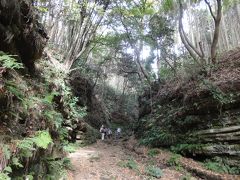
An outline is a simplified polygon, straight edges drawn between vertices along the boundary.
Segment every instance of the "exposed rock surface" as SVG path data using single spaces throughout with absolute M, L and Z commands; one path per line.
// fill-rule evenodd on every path
M 34 61 L 40 58 L 42 54 L 43 49 L 46 44 L 48 38 L 43 26 L 38 22 L 37 16 L 34 11 L 31 0 L 0 0 L 0 50 L 8 53 L 14 55 L 18 55 L 20 60 L 28 67 L 31 72 L 34 68 Z
M 55 105 L 53 101 L 54 93 L 47 83 L 47 76 L 43 70 L 50 68 L 43 63 L 40 67 L 42 76 L 36 77 L 30 76 L 25 72 L 25 67 L 21 70 L 9 68 L 1 61 L 0 66 L 0 169 L 1 179 L 30 179 L 26 176 L 31 173 L 34 179 L 48 179 L 47 177 L 51 170 L 48 163 L 61 162 L 65 155 L 63 151 L 62 141 L 68 138 L 69 133 L 65 131 L 65 135 L 61 134 L 60 130 L 65 130 L 62 125 L 66 119 L 63 118 L 61 112 Z M 27 67 L 29 72 L 34 73 L 34 63 L 36 59 L 40 58 L 44 47 L 48 38 L 42 26 L 38 21 L 31 0 L 0 0 L 0 51 L 12 55 L 17 55 L 16 59 Z M 55 83 L 54 79 L 51 79 L 52 83 Z M 16 63 L 13 59 L 11 63 Z M 47 72 L 51 75 L 51 70 Z M 6 173 L 6 168 L 10 169 Z
M 79 98 L 78 105 L 87 107 L 87 111 L 88 113 L 85 119 L 89 124 L 98 129 L 102 124 L 107 124 L 110 118 L 108 113 L 101 101 L 96 97 L 98 96 L 94 94 L 93 87 L 93 82 L 90 80 L 86 78 L 78 71 L 73 71 L 71 74 L 70 83 L 72 88 L 75 95 L 75 96 Z
M 139 98 L 140 108 L 140 116 L 139 125 L 136 131 L 138 135 L 142 136 L 141 132 L 148 132 L 153 131 L 153 128 L 157 126 L 159 128 L 159 132 L 169 137 L 167 141 L 162 138 L 163 137 L 155 138 L 154 142 L 155 146 L 176 146 L 177 144 L 185 144 L 192 145 L 179 150 L 183 153 L 189 153 L 193 155 L 197 154 L 211 157 L 216 156 L 229 157 L 240 162 L 240 128 L 239 130 L 240 121 L 240 48 L 225 54 L 220 61 L 212 71 L 211 75 L 207 77 L 200 76 L 197 78 L 190 78 L 189 81 L 178 79 L 157 86 L 158 91 L 153 91 L 153 101 L 154 103 L 152 109 L 150 105 L 150 96 L 148 92 Z M 152 111 L 152 116 L 148 114 Z
M 189 172 L 197 177 L 197 179 L 202 179 L 221 180 L 236 180 L 240 178 L 240 176 L 238 175 L 232 175 L 216 173 L 208 170 L 202 166 L 202 164 L 193 160 L 189 158 L 179 157 L 178 161 L 179 165 L 180 166 L 184 168 L 184 170 Z M 137 141 L 133 136 L 129 138 L 129 140 L 124 143 L 124 146 L 129 150 L 136 153 L 144 159 L 149 158 L 147 154 L 150 150 L 144 146 L 139 145 L 138 141 Z M 174 155 L 169 152 L 161 149 L 153 149 L 159 153 L 152 159 L 159 165 L 168 167 L 169 165 L 169 161 L 173 156 Z

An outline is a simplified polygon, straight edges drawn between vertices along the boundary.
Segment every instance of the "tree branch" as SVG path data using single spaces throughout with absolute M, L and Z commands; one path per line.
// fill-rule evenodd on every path
M 189 51 L 190 55 L 193 54 L 193 51 L 195 55 L 196 53 L 201 59 L 203 58 L 203 54 L 195 47 L 194 46 L 189 40 L 187 37 L 187 36 L 183 28 L 182 17 L 183 19 L 183 6 L 181 0 L 179 0 L 180 15 L 179 20 L 179 32 L 182 40 L 183 38 L 184 40 L 184 42 L 183 42 L 185 46 L 188 46 L 188 48 L 186 47 L 188 50 L 188 52 L 190 48 L 191 50 L 190 49 L 191 53 Z M 196 55 L 194 56 L 196 57 Z M 196 59 L 198 58 L 194 58 Z
M 208 7 L 211 15 L 213 17 L 214 21 L 216 21 L 216 17 L 213 12 L 212 9 L 212 8 L 209 1 L 208 0 L 204 0 Z

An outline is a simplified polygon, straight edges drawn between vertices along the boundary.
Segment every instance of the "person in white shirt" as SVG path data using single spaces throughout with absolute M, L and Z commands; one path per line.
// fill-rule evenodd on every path
M 119 139 L 121 135 L 121 128 L 119 126 L 116 131 L 116 139 Z
M 103 124 L 100 129 L 101 136 L 101 140 L 104 140 L 105 136 L 105 128 Z

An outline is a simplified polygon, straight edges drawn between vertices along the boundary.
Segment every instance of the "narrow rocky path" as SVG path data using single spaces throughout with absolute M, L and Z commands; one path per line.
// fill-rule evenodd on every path
M 139 180 L 158 179 L 146 174 L 146 168 L 147 164 L 141 161 L 141 159 L 136 156 L 131 152 L 121 146 L 117 143 L 111 143 L 111 144 L 104 142 L 98 141 L 98 142 L 90 146 L 85 147 L 81 148 L 74 153 L 70 154 L 69 157 L 73 165 L 73 170 L 70 174 L 68 178 L 70 180 Z M 167 167 L 161 168 L 163 173 L 161 179 L 166 180 L 171 180 L 180 179 L 184 175 L 179 172 L 173 169 Z M 130 161 L 137 163 L 133 165 L 133 169 L 132 169 L 123 165 Z

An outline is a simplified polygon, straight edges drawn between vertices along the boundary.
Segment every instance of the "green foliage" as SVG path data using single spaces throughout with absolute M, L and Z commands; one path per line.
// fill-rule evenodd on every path
M 46 149 L 51 142 L 52 144 L 52 139 L 48 131 L 38 131 L 34 137 L 30 138 L 26 138 L 22 140 L 18 143 L 18 147 L 20 150 L 20 156 L 25 157 L 30 157 L 32 156 L 32 152 L 36 149 L 35 146 L 38 148 L 41 148 Z
M 147 154 L 148 154 L 149 157 L 154 157 L 159 154 L 159 150 L 157 149 L 150 149 Z
M 172 144 L 176 141 L 176 138 L 174 134 L 171 134 L 165 130 L 162 130 L 156 127 L 152 127 L 150 130 L 146 131 L 142 139 L 140 140 L 140 144 L 153 146 L 154 147 L 164 146 L 168 146 Z
M 43 98 L 43 102 L 45 102 L 47 104 L 52 104 L 53 103 L 53 99 L 55 95 L 56 96 L 60 94 L 57 92 L 52 92 L 49 94 L 45 95 L 44 100 Z
M 145 169 L 146 174 L 150 176 L 152 176 L 158 178 L 162 177 L 163 175 L 163 173 L 161 169 L 157 167 L 153 166 L 147 166 Z
M 168 12 L 174 9 L 174 4 L 175 6 L 174 1 L 175 0 L 164 0 L 163 2 L 163 6 L 162 7 L 165 12 Z
M 130 158 L 126 161 L 121 161 L 117 164 L 121 167 L 127 168 L 137 171 L 139 171 L 139 168 L 137 163 L 131 158 Z
M 99 139 L 100 135 L 99 131 L 88 125 L 87 126 L 87 131 L 86 131 L 84 140 L 84 144 L 91 144 L 95 142 L 96 142 L 97 139 Z
M 224 0 L 223 2 L 223 6 L 224 10 L 227 10 L 232 7 L 236 6 L 238 5 L 236 4 L 240 2 L 237 0 Z
M 66 152 L 71 153 L 75 152 L 77 149 L 77 148 L 76 144 L 69 143 L 63 146 L 63 150 Z
M 190 173 L 185 174 L 187 175 L 181 176 L 181 179 L 179 180 L 191 180 L 195 179 L 195 177 L 194 179 Z
M 51 137 L 48 131 L 38 131 L 35 137 L 33 139 L 32 137 L 32 141 L 36 144 L 35 145 L 40 148 L 47 149 L 48 145 L 53 142 Z
M 203 80 L 203 84 L 210 90 L 212 94 L 214 99 L 218 101 L 221 105 L 228 104 L 233 102 L 233 94 L 228 95 L 226 94 L 222 91 L 221 90 L 220 88 L 214 85 L 214 84 L 207 80 Z
M 12 81 L 8 81 L 4 84 L 6 84 L 6 88 L 12 95 L 16 96 L 19 100 L 23 100 L 24 96 L 24 95 L 22 91 L 16 83 Z
M 67 176 L 66 168 L 67 169 L 72 169 L 72 166 L 69 158 L 64 158 L 59 160 L 51 159 L 53 158 L 49 158 L 45 160 L 47 164 L 48 169 L 48 173 L 45 178 L 48 179 L 53 179 L 66 178 Z
M 68 130 L 65 128 L 59 128 L 58 132 L 60 136 L 60 140 L 63 141 L 68 137 Z
M 34 177 L 31 175 L 26 175 L 26 179 L 30 180 L 34 180 Z
M 175 152 L 176 153 L 186 154 L 186 152 L 194 153 L 194 151 L 196 151 L 201 150 L 204 145 L 202 144 L 176 144 L 178 145 L 171 146 L 171 151 Z
M 3 154 L 7 160 L 9 160 L 11 156 L 11 152 L 8 145 L 2 144 L 0 144 L 0 149 L 2 150 Z
M 54 91 L 49 94 L 45 95 L 44 100 L 45 104 L 52 104 L 54 96 L 61 96 L 61 103 L 62 101 L 64 107 L 64 111 L 68 113 L 68 118 L 72 121 L 79 118 L 83 118 L 87 114 L 86 111 L 86 107 L 84 107 L 80 108 L 77 104 L 78 100 L 78 98 L 73 96 L 71 88 L 67 85 L 64 79 L 69 75 L 57 68 L 52 68 L 52 66 L 48 64 L 43 64 L 44 68 L 44 74 L 46 81 L 50 83 L 48 84 L 53 84 L 53 79 L 54 77 L 54 85 L 58 90 L 59 91 Z M 52 118 L 53 120 L 52 116 L 53 118 L 56 113 L 54 113 L 49 111 L 44 114 L 51 120 Z M 58 114 L 57 118 L 58 126 L 59 126 L 61 119 L 61 118 Z M 72 122 L 72 126 L 73 124 L 75 122 Z
M 39 12 L 46 13 L 48 10 L 48 8 L 39 6 L 35 6 L 35 7 Z
M 49 122 L 53 124 L 56 129 L 58 129 L 62 127 L 63 118 L 61 113 L 56 112 L 58 111 L 52 110 L 45 110 L 43 114 L 44 116 L 48 121 Z
M 215 157 L 211 160 L 209 159 L 205 160 L 204 164 L 203 164 L 205 168 L 206 168 L 213 171 L 220 173 L 238 174 L 240 174 L 240 168 L 238 167 L 230 167 L 227 162 L 227 160 L 219 157 Z
M 12 168 L 10 166 L 6 166 L 3 170 L 4 171 L 0 172 L 0 180 L 10 180 L 11 178 L 9 176 L 10 173 L 12 173 Z
M 223 166 L 220 164 L 216 162 L 208 161 L 207 160 L 204 164 L 205 167 L 210 170 L 221 173 L 227 173 L 227 170 L 225 166 Z
M 19 176 L 25 173 L 22 177 L 26 178 L 26 174 L 32 173 L 33 176 L 29 175 L 29 180 L 39 172 L 45 175 L 45 174 L 49 164 L 51 171 L 49 175 L 44 177 L 43 179 L 55 179 L 55 175 L 51 176 L 51 172 L 55 171 L 62 171 L 57 174 L 64 174 L 64 169 L 69 166 L 69 160 L 65 159 L 57 162 L 50 162 L 44 165 L 44 167 L 36 164 L 36 166 L 26 168 L 27 171 L 23 170 L 23 165 L 21 161 L 28 159 L 32 162 L 33 155 L 41 150 L 42 158 L 45 158 L 46 154 L 46 150 L 53 140 L 48 132 L 54 130 L 59 134 L 55 137 L 59 142 L 55 143 L 53 147 L 64 153 L 63 151 L 72 152 L 76 149 L 76 146 L 68 143 L 66 139 L 69 137 L 68 130 L 62 124 L 66 124 L 70 126 L 74 129 L 79 121 L 86 113 L 85 108 L 79 108 L 77 104 L 78 99 L 74 97 L 70 88 L 64 81 L 66 74 L 58 71 L 54 68 L 39 67 L 46 73 L 45 81 L 40 80 L 36 80 L 33 78 L 25 78 L 16 72 L 14 71 L 9 71 L 12 72 L 8 78 L 12 78 L 11 80 L 7 79 L 4 85 L 5 85 L 9 98 L 11 98 L 8 103 L 14 103 L 9 107 L 16 119 L 16 120 L 30 118 L 39 122 L 40 123 L 44 121 L 44 125 L 35 126 L 32 128 L 37 128 L 42 130 L 35 132 L 33 136 L 24 138 L 17 141 L 17 154 L 12 155 L 7 145 L 1 146 L 0 148 L 8 161 L 8 166 L 4 171 L 0 173 L 0 179 L 11 179 L 7 176 Z M 4 67 L 12 69 L 21 68 L 17 66 L 11 56 L 1 56 L 1 58 L 9 58 L 5 61 Z M 55 98 L 56 96 L 60 97 L 63 108 L 56 105 Z M 90 131 L 93 135 L 89 138 L 96 139 L 96 131 Z M 41 129 L 47 126 L 48 130 L 43 130 Z M 0 66 L 2 66 L 2 62 L 0 59 Z M 10 172 L 12 167 L 13 169 L 13 173 Z M 13 65 L 9 63 L 13 61 Z M 64 116 L 68 114 L 68 118 Z
M 13 157 L 12 160 L 11 164 L 14 166 L 22 168 L 23 166 L 20 162 L 18 158 L 17 157 Z
M 1 51 L 0 52 L 0 65 L 1 65 L 6 68 L 9 69 L 19 69 L 23 68 L 23 65 L 22 64 L 17 62 L 15 58 L 12 57 L 16 57 L 12 55 L 8 55 Z
M 3 172 L 12 173 L 12 168 L 10 166 L 6 166 L 3 171 Z
M 172 154 L 172 155 L 169 159 L 167 163 L 169 166 L 175 166 L 176 169 L 179 170 L 181 169 L 181 166 L 180 161 L 181 155 L 177 154 Z
M 82 108 L 80 108 L 77 106 L 78 98 L 76 97 L 71 97 L 73 98 L 69 98 L 67 102 L 70 109 L 70 115 L 74 118 L 82 118 L 87 115 L 86 111 L 86 107 Z
M 159 70 L 159 78 L 162 80 L 164 80 L 174 77 L 174 73 L 172 69 L 167 67 L 161 67 Z
M 5 173 L 1 172 L 0 175 L 0 179 L 3 180 L 11 180 L 11 179 L 8 175 L 8 173 Z
M 36 96 L 30 96 L 24 95 L 26 96 L 22 99 L 22 103 L 26 114 L 28 114 L 30 109 L 31 109 L 35 106 L 41 105 L 42 107 L 44 104 L 44 107 L 49 109 L 53 108 L 52 103 L 48 103 L 45 99 L 46 98 L 43 98 L 39 96 L 40 97 Z M 42 116 L 42 114 L 39 115 Z
M 20 150 L 19 155 L 22 157 L 30 157 L 32 156 L 32 152 L 36 149 L 33 147 L 34 144 L 31 138 L 26 138 L 22 140 L 21 140 L 18 145 L 18 147 Z

